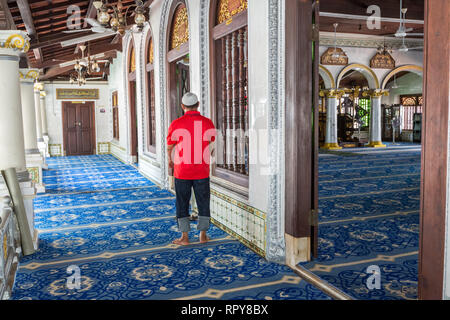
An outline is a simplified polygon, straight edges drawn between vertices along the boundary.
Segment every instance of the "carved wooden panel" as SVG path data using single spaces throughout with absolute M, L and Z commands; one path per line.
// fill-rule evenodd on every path
M 401 105 L 404 106 L 416 106 L 417 104 L 417 100 L 415 96 L 402 96 L 401 99 Z
M 379 52 L 371 59 L 370 64 L 371 69 L 372 68 L 385 69 L 395 69 L 395 61 L 391 55 L 387 52 Z
M 228 21 L 235 15 L 248 9 L 248 0 L 220 0 L 218 4 L 217 13 L 217 24 L 220 24 L 224 22 Z
M 321 58 L 321 64 L 324 65 L 348 65 L 348 58 L 344 51 L 340 48 L 329 47 L 322 55 Z
M 176 8 L 172 22 L 171 32 L 170 37 L 170 50 L 175 49 L 179 47 L 183 44 L 189 42 L 189 31 L 188 12 L 185 4 L 181 4 Z

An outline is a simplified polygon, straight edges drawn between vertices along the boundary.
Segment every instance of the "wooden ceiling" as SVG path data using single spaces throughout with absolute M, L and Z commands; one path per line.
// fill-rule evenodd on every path
M 399 22 L 391 22 L 381 21 L 381 29 L 376 29 L 370 30 L 367 26 L 366 20 L 353 18 L 343 18 L 338 16 L 343 15 L 350 15 L 364 17 L 369 17 L 373 13 L 367 13 L 368 6 L 376 5 L 380 8 L 381 18 L 400 19 L 400 0 L 320 0 L 320 9 L 321 13 L 320 22 L 320 31 L 334 32 L 333 24 L 337 22 L 339 25 L 336 32 L 343 33 L 352 33 L 385 36 L 395 34 L 399 27 Z M 415 20 L 424 22 L 424 0 L 403 0 L 402 7 L 408 9 L 406 15 L 406 20 Z M 424 29 L 423 23 L 418 23 L 414 22 L 405 24 L 407 28 L 413 28 L 412 33 L 423 33 Z M 328 13 L 332 13 L 337 14 L 336 17 L 329 16 Z
M 81 57 L 80 44 L 74 44 L 63 47 L 61 42 L 96 34 L 91 32 L 65 33 L 63 32 L 69 30 L 68 23 L 71 28 L 78 27 L 83 29 L 90 28 L 84 18 L 96 18 L 97 12 L 93 4 L 94 0 L 0 0 L 8 5 L 4 14 L 9 14 L 14 24 L 14 28 L 27 31 L 31 39 L 31 47 L 27 57 L 30 67 L 44 70 L 43 80 L 68 80 L 70 74 L 73 70 L 73 66 L 60 66 Z M 101 63 L 101 72 L 93 76 L 100 76 L 106 80 L 109 73 L 109 64 L 116 55 L 116 51 L 121 51 L 121 35 L 113 35 L 82 43 L 89 47 L 90 54 L 105 54 L 101 59 L 110 61 Z M 68 6 L 78 6 L 80 15 L 80 20 L 69 20 L 73 12 L 68 10 Z M 122 0 L 124 11 L 136 2 L 133 0 Z M 119 1 L 107 1 L 114 6 Z M 146 4 L 148 6 L 152 1 L 148 0 Z

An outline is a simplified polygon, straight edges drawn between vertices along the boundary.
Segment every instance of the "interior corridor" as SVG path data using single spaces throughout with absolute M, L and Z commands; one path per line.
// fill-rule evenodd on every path
M 175 199 L 171 193 L 161 190 L 132 167 L 124 164 L 109 155 L 47 158 L 49 170 L 45 172 L 46 193 L 35 198 L 36 227 L 39 231 L 39 249 L 35 254 L 22 258 L 13 293 L 13 299 L 101 299 L 214 299 L 237 300 L 243 299 L 274 300 L 286 299 L 305 300 L 329 299 L 326 295 L 299 278 L 286 266 L 270 263 L 216 227 L 212 227 L 208 233 L 212 241 L 204 246 L 194 242 L 189 248 L 170 244 L 178 235 L 175 213 Z M 67 286 L 68 278 L 78 270 L 81 277 L 80 287 L 72 290 Z M 193 223 L 190 237 L 193 242 L 198 241 L 198 234 Z

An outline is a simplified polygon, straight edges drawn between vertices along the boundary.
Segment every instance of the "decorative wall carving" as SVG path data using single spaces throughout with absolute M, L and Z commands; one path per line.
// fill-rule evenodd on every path
M 338 47 L 347 47 L 370 48 L 375 48 L 377 49 L 386 45 L 393 49 L 398 49 L 403 45 L 402 40 L 386 38 L 368 38 L 363 36 L 355 38 L 356 37 L 346 37 L 339 34 L 336 41 L 334 37 L 334 33 L 320 32 L 320 46 L 333 46 L 334 48 L 335 42 Z M 419 39 L 412 39 L 405 39 L 405 43 L 409 46 L 414 47 L 423 45 L 423 40 Z
M 200 7 L 200 42 L 199 40 L 200 48 L 200 70 L 201 92 L 201 110 L 203 115 L 210 118 L 210 104 L 209 85 L 210 81 L 209 66 L 210 62 L 209 55 L 209 12 L 210 0 L 201 0 Z
M 329 47 L 322 55 L 321 58 L 321 64 L 324 65 L 347 65 L 348 63 L 348 58 L 344 51 L 340 48 Z
M 177 8 L 174 15 L 172 23 L 170 43 L 170 50 L 175 49 L 185 43 L 189 42 L 189 31 L 188 12 L 186 7 L 184 4 L 180 4 Z
M 235 15 L 248 9 L 248 0 L 220 0 L 218 7 L 217 20 L 217 24 L 220 24 L 227 21 L 233 17 Z
M 284 218 L 285 212 L 284 208 L 285 162 L 285 115 L 284 111 L 285 101 L 285 80 L 284 76 L 285 72 L 285 63 L 284 59 L 285 51 L 285 1 L 273 0 L 269 0 L 269 16 L 268 20 L 269 28 L 269 53 L 268 57 L 269 63 L 269 112 L 268 116 L 269 124 L 269 130 L 274 133 L 269 134 L 269 144 L 268 148 L 270 157 L 270 178 L 268 194 L 269 198 L 269 207 L 266 216 L 266 259 L 280 263 L 285 263 L 285 222 Z

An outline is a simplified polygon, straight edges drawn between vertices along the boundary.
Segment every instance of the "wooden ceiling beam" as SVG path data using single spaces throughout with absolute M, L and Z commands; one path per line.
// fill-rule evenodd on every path
M 40 12 L 44 12 L 49 13 L 46 11 L 51 11 L 54 13 L 57 11 L 66 11 L 69 6 L 72 5 L 76 5 L 80 7 L 84 6 L 86 5 L 86 1 L 72 1 L 68 2 L 69 1 L 65 2 L 57 3 L 42 7 L 35 7 L 31 10 L 33 10 L 33 14 L 38 15 L 39 15 Z
M 7 0 L 0 0 L 0 11 L 4 12 L 3 13 L 3 17 L 4 25 L 2 26 L 0 26 L 0 29 L 17 29 L 16 24 L 15 26 L 14 20 L 7 2 Z
M 31 45 L 31 49 L 44 47 L 51 46 L 56 44 L 60 44 L 62 41 L 66 41 L 76 39 L 85 36 L 93 34 L 93 32 L 86 32 L 81 34 L 75 33 L 70 34 L 62 33 L 63 32 L 55 34 L 46 36 L 42 36 L 38 42 L 32 42 Z
M 34 23 L 30 7 L 27 0 L 16 0 L 17 5 L 19 9 L 22 19 L 25 25 L 25 27 L 30 38 L 33 40 L 33 39 L 38 40 L 38 37 Z M 43 60 L 43 56 L 42 52 L 40 48 L 35 48 L 37 49 L 33 49 L 33 51 L 35 58 L 37 62 L 42 62 Z

